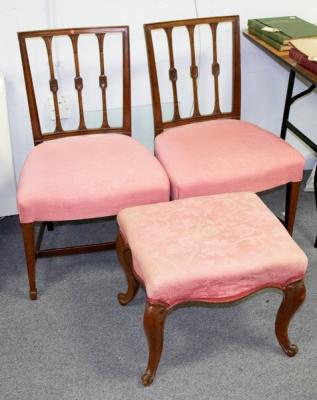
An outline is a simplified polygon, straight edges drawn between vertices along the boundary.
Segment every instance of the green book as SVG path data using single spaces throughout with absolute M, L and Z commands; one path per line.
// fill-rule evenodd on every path
M 254 19 L 249 19 L 248 22 L 248 27 L 255 31 L 257 31 L 267 36 L 267 37 L 272 39 L 281 44 L 287 44 L 292 38 L 286 35 L 282 32 L 272 32 L 265 30 L 268 26 L 264 24 L 258 20 Z
M 272 38 L 263 34 L 262 31 L 258 31 L 253 29 L 249 26 L 249 31 L 252 35 L 257 36 L 257 37 L 276 49 L 280 51 L 285 51 L 290 49 L 290 46 L 286 44 L 282 44 L 276 41 Z
M 264 25 L 260 30 L 265 30 L 266 33 L 270 33 L 272 38 L 277 41 L 281 40 L 280 34 L 285 35 L 283 43 L 287 43 L 289 40 L 293 39 L 309 37 L 317 36 L 317 26 L 302 19 L 296 16 L 286 16 L 282 17 L 254 19 Z M 273 36 L 277 34 L 277 36 Z

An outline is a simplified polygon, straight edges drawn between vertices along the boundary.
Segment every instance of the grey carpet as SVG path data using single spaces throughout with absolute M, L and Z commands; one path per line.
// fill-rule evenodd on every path
M 293 319 L 290 329 L 290 336 L 301 349 L 295 358 L 288 358 L 279 347 L 274 334 L 274 318 L 281 299 L 279 292 L 267 291 L 232 306 L 191 307 L 179 309 L 168 317 L 165 332 L 165 347 L 155 382 L 150 388 L 143 388 L 138 380 L 147 362 L 147 347 L 142 325 L 145 295 L 142 291 L 132 304 L 126 307 L 120 306 L 116 299 L 117 292 L 125 288 L 125 278 L 119 266 L 114 252 L 108 252 L 40 260 L 37 267 L 39 299 L 32 303 L 28 298 L 27 281 L 21 236 L 17 217 L 9 217 L 0 222 L 0 252 L 1 256 L 0 277 L 0 399 L 60 400 L 143 399 L 149 400 L 192 399 L 265 399 L 312 400 L 317 398 L 317 249 L 312 248 L 317 229 L 313 194 L 301 192 L 294 237 L 309 257 L 310 265 L 306 280 L 308 293 L 306 302 Z M 46 237 L 51 244 L 90 240 L 96 241 L 115 234 L 115 226 L 107 221 L 91 224 L 60 225 L 54 232 L 47 232 Z M 281 213 L 284 193 L 281 189 L 263 195 L 263 199 L 276 213 Z

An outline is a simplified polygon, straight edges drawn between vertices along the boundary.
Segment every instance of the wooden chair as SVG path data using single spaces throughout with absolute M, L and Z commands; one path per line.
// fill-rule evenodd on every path
M 35 148 L 29 154 L 22 170 L 18 187 L 17 199 L 20 219 L 23 234 L 31 299 L 37 299 L 35 267 L 37 257 L 47 257 L 113 249 L 116 242 L 101 243 L 54 249 L 40 249 L 45 226 L 51 231 L 54 221 L 84 220 L 115 215 L 126 206 L 169 200 L 169 182 L 163 169 L 155 157 L 145 148 L 131 137 L 130 63 L 129 54 L 129 27 L 117 27 L 79 28 L 23 32 L 18 34 Z M 55 71 L 54 54 L 51 43 L 59 36 L 65 36 L 69 38 L 72 48 L 75 72 L 74 83 L 77 92 L 79 112 L 79 125 L 77 129 L 64 130 L 62 125 L 58 99 L 59 86 Z M 80 72 L 80 64 L 78 52 L 78 38 L 86 33 L 95 35 L 100 63 L 99 84 L 102 102 L 102 123 L 100 127 L 90 129 L 86 127 L 83 99 L 84 84 Z M 27 43 L 35 38 L 44 40 L 47 54 L 50 80 L 49 86 L 54 102 L 56 126 L 53 132 L 44 133 L 41 128 L 37 101 Z M 123 72 L 122 82 L 123 92 L 123 122 L 121 127 L 111 127 L 108 121 L 106 98 L 107 86 L 112 84 L 112 77 L 106 76 L 107 69 L 104 57 L 104 44 L 108 34 L 117 34 L 122 36 Z M 35 222 L 42 222 L 37 242 L 35 238 Z
M 170 178 L 172 199 L 229 192 L 244 191 L 261 192 L 287 183 L 285 222 L 288 232 L 292 235 L 300 183 L 303 171 L 304 160 L 300 153 L 283 140 L 255 125 L 240 120 L 240 94 L 241 90 L 240 65 L 240 39 L 239 16 L 216 17 L 144 24 L 150 76 L 155 132 L 155 152 Z M 196 59 L 195 44 L 195 30 L 198 25 L 207 25 L 210 29 L 210 42 L 213 52 L 211 69 L 214 89 L 214 103 L 210 114 L 201 114 L 198 89 L 199 70 Z M 190 117 L 181 117 L 179 105 L 180 100 L 178 84 L 178 72 L 176 68 L 174 53 L 173 32 L 180 27 L 185 27 L 188 33 L 191 63 L 189 71 L 192 82 L 193 94 L 193 111 Z M 153 43 L 153 31 L 163 30 L 166 34 L 169 64 L 168 74 L 171 82 L 173 99 L 173 116 L 171 120 L 163 121 L 161 96 L 157 69 L 159 61 Z M 223 39 L 220 43 L 217 37 L 218 27 L 224 24 L 230 24 L 232 28 L 230 39 L 232 47 L 232 78 L 231 109 L 225 112 L 221 110 L 220 76 L 222 69 L 218 59 L 219 46 L 230 46 Z

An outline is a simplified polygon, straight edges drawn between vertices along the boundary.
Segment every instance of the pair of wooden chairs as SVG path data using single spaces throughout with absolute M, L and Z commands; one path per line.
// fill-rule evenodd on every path
M 305 297 L 305 288 L 302 281 L 307 262 L 280 224 L 277 225 L 252 195 L 241 195 L 235 192 L 259 192 L 286 184 L 285 228 L 292 234 L 304 161 L 302 156 L 283 140 L 257 126 L 240 120 L 240 32 L 238 15 L 148 24 L 144 25 L 150 75 L 155 133 L 155 157 L 131 136 L 131 120 L 129 27 L 61 29 L 18 33 L 35 147 L 29 154 L 21 174 L 17 197 L 26 255 L 31 300 L 37 298 L 35 267 L 37 257 L 42 257 L 114 249 L 114 242 L 55 249 L 40 249 L 41 239 L 46 227 L 52 230 L 54 221 L 67 221 L 112 216 L 120 213 L 120 234 L 117 244 L 119 259 L 124 267 L 128 281 L 128 292 L 119 296 L 120 304 L 126 304 L 133 299 L 141 281 L 146 287 L 148 299 L 144 322 L 150 349 L 149 364 L 143 379 L 144 386 L 152 382 L 159 361 L 163 343 L 162 334 L 165 315 L 175 305 L 194 300 L 223 302 L 238 299 L 264 287 L 277 287 L 284 290 L 285 298 L 277 319 L 277 336 L 284 350 L 293 356 L 296 352 L 288 340 L 287 329 L 290 318 Z M 252 225 L 252 216 L 257 220 L 252 234 L 262 231 L 261 220 L 269 222 L 262 229 L 267 233 L 251 243 L 255 269 L 244 269 L 235 276 L 234 284 L 229 276 L 232 272 L 219 273 L 218 280 L 212 280 L 204 261 L 199 278 L 187 270 L 183 281 L 183 270 L 175 265 L 190 259 L 194 250 L 208 253 L 208 265 L 215 265 L 217 257 L 207 251 L 209 240 L 215 243 L 225 239 L 234 231 L 234 239 L 241 242 L 239 230 Z M 79 114 L 79 129 L 67 131 L 63 129 L 59 108 L 58 93 L 59 87 L 55 72 L 52 44 L 56 36 L 69 36 L 73 51 L 75 76 L 74 83 L 78 98 Z M 83 98 L 84 85 L 80 70 L 78 43 L 80 35 L 95 34 L 98 45 L 100 65 L 99 83 L 102 102 L 102 125 L 98 128 L 86 128 Z M 45 42 L 50 77 L 49 84 L 54 103 L 56 126 L 53 132 L 44 135 L 41 126 L 26 41 L 41 37 Z M 107 86 L 113 82 L 107 74 L 107 61 L 104 57 L 104 43 L 111 32 L 122 36 L 123 60 L 123 124 L 119 129 L 109 126 L 107 111 Z M 211 69 L 214 91 L 214 104 L 212 113 L 204 114 L 200 111 L 198 83 L 200 71 L 196 61 L 195 34 L 198 25 L 207 25 L 210 30 L 210 41 L 213 52 Z M 188 33 L 191 65 L 188 72 L 192 81 L 193 111 L 191 117 L 182 117 L 179 106 L 178 74 L 174 54 L 173 33 L 184 26 Z M 218 58 L 217 28 L 224 23 L 231 28 L 232 64 L 232 93 L 231 110 L 222 112 L 219 77 L 222 70 Z M 166 35 L 169 65 L 168 76 L 171 82 L 173 115 L 169 121 L 163 120 L 156 54 L 152 35 L 155 30 L 163 30 Z M 276 257 L 285 254 L 282 270 L 279 261 L 266 259 L 266 246 L 275 246 L 270 237 L 270 229 L 277 231 L 275 253 Z M 242 263 L 251 250 L 241 245 L 238 260 Z M 214 216 L 218 215 L 214 228 L 204 227 L 203 218 L 212 223 Z M 227 282 L 230 294 L 220 295 L 222 282 Z M 35 240 L 35 222 L 42 222 L 39 238 Z M 165 246 L 172 261 L 159 258 L 166 252 L 161 246 Z M 298 261 L 296 268 L 287 268 L 291 258 Z M 160 229 L 160 225 L 168 216 L 168 229 Z M 256 260 L 257 246 L 264 260 L 260 263 Z M 253 284 L 247 290 L 244 286 L 246 276 Z M 150 256 L 156 250 L 158 267 Z M 209 288 L 199 286 L 203 280 L 210 282 Z M 132 217 L 121 210 L 132 207 Z M 210 196 L 212 200 L 205 202 L 199 196 Z M 216 193 L 225 198 L 219 204 Z M 136 236 L 145 244 L 138 247 Z M 199 222 L 195 227 L 195 219 L 199 213 Z M 210 287 L 219 288 L 211 294 Z M 169 243 L 176 247 L 169 250 Z

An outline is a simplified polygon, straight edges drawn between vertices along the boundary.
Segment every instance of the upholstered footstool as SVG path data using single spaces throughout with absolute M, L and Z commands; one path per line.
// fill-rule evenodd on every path
M 144 328 L 149 348 L 149 358 L 147 367 L 142 377 L 143 386 L 152 383 L 158 366 L 163 346 L 163 332 L 165 318 L 172 309 L 181 304 L 192 302 L 224 303 L 236 301 L 264 288 L 277 288 L 283 291 L 283 300 L 276 316 L 275 332 L 279 343 L 288 356 L 294 356 L 299 349 L 288 340 L 288 326 L 292 317 L 305 298 L 304 276 L 307 266 L 307 258 L 280 222 L 263 203 L 256 194 L 243 192 L 191 198 L 124 209 L 117 215 L 120 232 L 117 243 L 118 257 L 124 269 L 128 283 L 128 291 L 117 296 L 122 305 L 128 304 L 135 296 L 141 283 L 145 288 L 147 299 L 144 316 Z

